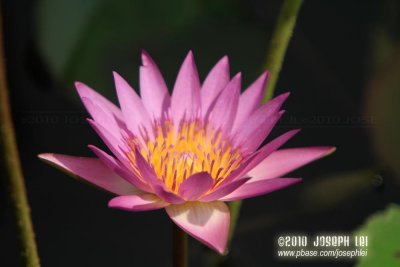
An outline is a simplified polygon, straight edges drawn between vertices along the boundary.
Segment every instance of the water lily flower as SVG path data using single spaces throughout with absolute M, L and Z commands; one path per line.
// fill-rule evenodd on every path
M 142 52 L 143 64 L 140 68 L 140 97 L 124 79 L 114 72 L 114 77 L 120 108 L 84 84 L 77 81 L 75 85 L 85 107 L 92 117 L 88 121 L 110 150 L 112 155 L 92 145 L 88 145 L 97 157 L 90 158 L 48 153 L 39 155 L 40 158 L 98 187 L 117 195 L 108 202 L 109 207 L 130 211 L 144 211 L 164 208 L 173 222 L 193 237 L 222 254 L 226 248 L 230 219 L 229 210 L 225 202 L 239 200 L 266 194 L 299 182 L 301 178 L 281 178 L 291 171 L 332 152 L 334 147 L 317 147 L 278 149 L 299 131 L 293 130 L 282 134 L 265 145 L 261 146 L 283 113 L 280 109 L 289 93 L 282 94 L 265 104 L 261 104 L 268 75 L 264 73 L 241 94 L 241 73 L 230 79 L 228 57 L 223 57 L 214 67 L 201 85 L 193 56 L 190 51 L 180 68 L 171 96 L 157 66 L 147 53 Z

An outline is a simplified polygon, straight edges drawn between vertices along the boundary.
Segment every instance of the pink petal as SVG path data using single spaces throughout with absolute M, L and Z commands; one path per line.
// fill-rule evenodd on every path
M 241 129 L 238 130 L 234 138 L 235 145 L 240 146 L 242 151 L 245 153 L 251 153 L 259 147 L 269 134 L 275 125 L 279 120 L 283 112 L 269 114 L 269 110 L 264 105 L 252 115 L 246 122 Z
M 140 69 L 140 85 L 141 95 L 142 101 L 148 112 L 151 117 L 160 118 L 165 110 L 170 106 L 170 98 L 166 84 L 164 79 L 157 66 L 153 60 L 146 51 L 142 51 L 142 61 L 143 65 Z
M 301 130 L 298 129 L 296 130 L 292 130 L 281 135 L 271 141 L 256 152 L 249 156 L 241 166 L 230 174 L 218 187 L 220 189 L 232 182 L 244 176 L 250 176 L 246 174 L 251 170 L 267 157 L 273 152 L 278 149 L 296 134 Z
M 106 128 L 94 121 L 90 119 L 87 119 L 87 120 L 91 126 L 96 132 L 111 151 L 127 168 L 131 168 L 128 160 L 123 150 L 121 149 L 125 147 L 125 145 L 121 139 L 116 137 L 109 132 Z
M 176 80 L 172 95 L 171 102 L 171 111 L 174 123 L 178 125 L 181 119 L 185 116 L 188 118 L 197 115 L 200 110 L 200 84 L 198 75 L 192 52 L 189 52 L 181 67 Z
M 300 131 L 300 129 L 296 129 L 287 132 L 277 137 L 258 150 L 255 155 L 250 161 L 248 165 L 243 169 L 242 174 L 243 175 L 256 166 L 262 161 L 283 145 Z
M 229 210 L 225 203 L 218 201 L 213 202 L 189 202 L 179 205 L 173 205 L 166 207 L 166 210 L 171 219 L 181 228 L 193 237 L 221 254 L 225 252 L 228 237 L 230 218 Z
M 143 104 L 141 100 L 134 90 L 120 75 L 113 71 L 118 98 L 125 121 L 128 128 L 131 132 L 137 136 L 142 127 L 148 131 L 148 134 L 152 134 L 151 128 L 151 121 L 146 109 Z
M 203 118 L 208 110 L 219 94 L 225 87 L 228 83 L 230 78 L 229 65 L 229 60 L 227 56 L 224 56 L 213 68 L 209 73 L 206 78 L 202 86 L 201 91 L 201 107 L 203 114 Z
M 280 114 L 276 114 L 279 110 L 283 103 L 289 95 L 289 93 L 285 93 L 276 97 L 265 104 L 252 113 L 242 124 L 236 128 L 236 135 L 237 143 L 241 143 L 245 140 L 245 149 L 251 152 L 255 150 L 263 141 L 272 129 L 277 121 L 279 120 Z
M 126 126 L 121 122 L 117 121 L 115 117 L 110 113 L 106 111 L 99 105 L 93 102 L 89 98 L 83 97 L 81 99 L 94 121 L 100 125 L 107 128 L 110 132 L 113 135 L 117 138 L 121 138 L 121 129 L 126 129 Z
M 134 195 L 128 195 L 115 197 L 109 201 L 108 206 L 111 208 L 115 208 L 130 211 L 142 211 L 153 210 L 163 208 L 169 205 L 169 203 L 164 202 L 156 196 L 152 194 L 143 193 L 139 193 Z
M 233 128 L 234 132 L 251 114 L 253 112 L 260 107 L 262 98 L 266 87 L 266 83 L 268 78 L 268 72 L 264 72 L 257 80 L 248 87 L 240 97 L 237 114 Z
M 213 178 L 211 177 L 209 173 L 205 172 L 202 172 L 194 174 L 181 183 L 179 189 L 178 194 L 186 200 L 196 200 L 210 189 L 214 182 Z
M 270 179 L 280 177 L 290 172 L 311 162 L 334 152 L 336 148 L 332 147 L 308 147 L 304 148 L 294 148 L 278 150 L 274 152 L 268 157 L 266 158 L 254 168 L 247 174 L 252 177 L 252 181 L 260 180 L 265 179 Z
M 123 118 L 121 110 L 115 105 L 110 101 L 86 85 L 80 82 L 75 82 L 75 86 L 81 98 L 87 98 L 100 107 L 107 113 L 111 113 L 116 120 L 122 122 Z M 87 110 L 90 112 L 91 114 L 91 110 Z
M 275 179 L 272 179 L 257 181 L 250 180 L 246 183 L 230 194 L 220 199 L 220 200 L 225 201 L 234 201 L 253 197 L 266 194 L 286 187 L 299 182 L 303 179 L 300 178 L 279 178 Z
M 214 104 L 210 109 L 210 113 L 208 119 L 215 130 L 221 129 L 225 132 L 231 132 L 232 125 L 234 121 L 236 116 L 239 98 L 240 94 L 241 82 L 241 74 L 239 73 L 232 79 L 218 97 Z
M 40 154 L 39 157 L 52 165 L 65 171 L 72 176 L 76 176 L 94 185 L 112 193 L 120 195 L 125 194 L 132 194 L 138 191 L 137 189 L 129 183 L 120 177 L 102 163 L 99 159 L 93 158 L 77 157 L 66 155 L 47 153 L 45 154 Z
M 143 191 L 147 192 L 151 191 L 151 190 L 147 184 L 143 183 L 143 181 L 134 174 L 131 169 L 127 169 L 113 157 L 109 155 L 105 152 L 95 146 L 91 145 L 88 146 L 104 164 L 116 173 L 127 181 L 134 185 L 137 188 Z

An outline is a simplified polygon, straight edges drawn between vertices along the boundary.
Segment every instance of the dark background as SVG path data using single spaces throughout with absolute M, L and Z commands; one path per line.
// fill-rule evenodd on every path
M 83 81 L 115 101 L 111 71 L 116 70 L 137 88 L 141 48 L 146 49 L 157 62 L 171 89 L 181 62 L 189 50 L 193 50 L 202 80 L 217 60 L 226 54 L 230 57 L 232 77 L 238 70 L 243 72 L 245 87 L 261 73 L 269 40 L 282 1 L 210 1 L 124 1 L 91 0 L 83 1 L 18 0 L 2 1 L 7 70 L 15 126 L 42 266 L 170 266 L 171 236 L 171 222 L 163 210 L 139 213 L 132 213 L 106 208 L 110 196 L 75 180 L 38 160 L 37 154 L 45 152 L 92 156 L 86 144 L 103 145 L 85 121 L 87 115 L 73 86 L 73 80 Z M 317 233 L 352 233 L 372 214 L 385 208 L 388 203 L 400 202 L 398 138 L 399 124 L 398 92 L 384 82 L 396 78 L 399 69 L 398 26 L 399 4 L 395 1 L 325 1 L 309 0 L 304 2 L 293 37 L 289 46 L 275 94 L 291 90 L 291 96 L 284 106 L 287 112 L 272 135 L 299 127 L 304 129 L 287 147 L 322 145 L 332 145 L 338 148 L 334 154 L 296 171 L 290 176 L 305 178 L 301 184 L 244 202 L 236 234 L 230 249 L 228 266 L 352 266 L 355 262 L 325 260 L 289 261 L 276 258 L 276 236 L 287 233 L 302 233 L 311 236 Z M 0 266 L 22 266 L 14 218 L 5 180 L 2 176 L 0 196 Z M 211 259 L 208 249 L 190 239 L 190 266 L 205 266 Z

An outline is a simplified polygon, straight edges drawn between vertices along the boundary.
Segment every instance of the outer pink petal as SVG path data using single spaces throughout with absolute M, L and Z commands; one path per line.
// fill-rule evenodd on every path
M 178 125 L 181 119 L 185 116 L 190 118 L 191 116 L 198 115 L 200 108 L 200 84 L 198 75 L 192 52 L 189 52 L 181 67 L 176 80 L 173 91 L 171 101 L 171 114 L 173 118 L 174 123 Z
M 218 97 L 214 105 L 210 109 L 209 115 L 207 119 L 211 122 L 211 124 L 216 130 L 221 129 L 225 132 L 231 133 L 232 125 L 236 117 L 241 85 L 241 74 L 239 73 L 232 79 Z
M 104 164 L 116 173 L 127 181 L 134 185 L 137 188 L 143 191 L 149 192 L 151 190 L 147 184 L 143 183 L 143 181 L 138 178 L 130 169 L 127 169 L 119 162 L 113 157 L 109 155 L 105 152 L 95 146 L 91 145 L 89 145 L 89 147 Z
M 234 201 L 253 197 L 266 194 L 286 187 L 299 182 L 303 179 L 300 178 L 279 178 L 275 179 L 272 179 L 257 181 L 250 180 L 246 183 L 230 194 L 220 199 L 223 201 Z
M 191 176 L 181 183 L 178 193 L 182 197 L 186 200 L 196 200 L 210 189 L 214 182 L 213 178 L 211 177 L 209 173 L 205 172 L 201 172 L 195 174 Z
M 248 150 L 252 152 L 258 147 L 270 132 L 280 116 L 277 112 L 278 112 L 283 103 L 289 95 L 289 93 L 285 93 L 276 97 L 265 104 L 255 111 L 241 124 L 237 127 L 235 132 L 238 143 L 247 142 Z
M 228 83 L 230 78 L 229 65 L 229 60 L 227 56 L 224 56 L 213 68 L 209 73 L 206 78 L 202 86 L 201 91 L 201 107 L 203 114 L 204 118 L 208 110 L 216 99 L 219 94 L 225 87 Z
M 134 134 L 138 136 L 138 134 L 141 130 L 143 128 L 147 130 L 148 134 L 152 134 L 151 125 L 151 121 L 146 109 L 143 104 L 141 100 L 132 87 L 119 75 L 115 72 L 113 72 L 118 98 L 124 117 L 124 119 L 129 130 Z
M 117 121 L 123 121 L 123 118 L 121 110 L 115 105 L 104 97 L 86 85 L 80 82 L 75 82 L 75 86 L 81 98 L 86 98 L 90 99 L 93 103 L 95 103 L 99 106 L 105 111 L 109 112 L 115 117 Z M 90 109 L 89 111 L 88 109 L 89 113 L 91 113 Z
M 126 127 L 123 122 L 118 121 L 113 115 L 112 113 L 106 111 L 100 106 L 88 98 L 84 97 L 81 98 L 83 99 L 81 99 L 94 121 L 100 125 L 107 128 L 110 132 L 113 135 L 117 138 L 121 138 L 121 130 L 125 130 L 127 128 Z
M 146 51 L 142 51 L 142 61 L 143 65 L 140 69 L 140 85 L 141 97 L 144 104 L 148 112 L 151 117 L 160 118 L 165 110 L 170 106 L 170 98 L 166 84 L 164 79 L 157 66 L 153 60 Z
M 166 210 L 171 219 L 180 227 L 185 231 L 198 240 L 221 254 L 225 252 L 229 230 L 230 216 L 229 210 L 225 203 L 218 201 L 215 202 L 189 202 L 179 205 L 173 205 L 166 207 Z
M 275 125 L 279 120 L 283 112 L 275 113 L 271 115 L 267 115 L 268 111 L 265 107 L 262 107 L 251 116 L 246 122 L 246 123 L 242 129 L 241 127 L 241 131 L 238 131 L 234 138 L 235 145 L 240 146 L 242 151 L 245 153 L 251 153 L 259 147 L 269 134 Z
M 268 72 L 264 72 L 257 80 L 248 87 L 240 97 L 237 114 L 233 128 L 234 132 L 251 114 L 253 112 L 260 107 L 262 98 L 266 87 L 266 83 L 268 78 Z
M 124 152 L 123 148 L 125 148 L 125 145 L 121 139 L 116 137 L 109 132 L 106 128 L 94 121 L 90 119 L 86 119 L 92 127 L 96 132 L 111 151 L 128 169 L 130 165 L 128 160 Z
M 112 208 L 115 208 L 130 211 L 142 211 L 153 210 L 163 208 L 169 205 L 169 203 L 163 201 L 156 196 L 152 194 L 143 193 L 139 193 L 134 195 L 128 195 L 115 197 L 109 201 L 108 206 Z
M 294 148 L 278 150 L 274 152 L 268 157 L 266 158 L 254 168 L 248 172 L 248 176 L 252 177 L 251 181 L 266 179 L 277 178 L 290 172 L 313 161 L 332 153 L 335 151 L 335 147 L 308 147 L 304 148 Z
M 92 184 L 105 190 L 119 195 L 126 194 L 132 194 L 138 191 L 137 189 L 129 183 L 120 177 L 103 164 L 99 159 L 93 158 L 77 157 L 66 155 L 47 153 L 45 154 L 40 154 L 39 157 L 49 163 L 65 171 L 71 175 L 79 177 Z
M 271 141 L 256 152 L 250 156 L 248 158 L 239 168 L 232 172 L 230 176 L 229 176 L 219 185 L 218 190 L 230 184 L 231 182 L 244 176 L 249 176 L 246 174 L 272 153 L 284 144 L 296 134 L 301 130 L 296 130 L 292 130 L 281 135 Z

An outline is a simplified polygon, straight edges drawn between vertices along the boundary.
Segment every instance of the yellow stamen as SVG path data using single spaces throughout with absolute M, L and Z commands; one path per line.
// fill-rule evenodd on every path
M 162 180 L 171 191 L 177 192 L 181 183 L 193 174 L 200 172 L 208 172 L 218 184 L 224 180 L 234 170 L 239 167 L 243 157 L 239 148 L 234 148 L 229 139 L 224 138 L 223 134 L 220 130 L 216 131 L 208 124 L 204 126 L 201 122 L 196 120 L 181 123 L 177 130 L 170 121 L 155 125 L 155 138 L 152 140 L 147 140 L 146 146 L 136 138 L 129 138 L 128 143 L 131 150 L 127 153 L 131 166 L 140 178 L 145 179 L 139 172 L 135 163 L 135 153 L 136 148 L 147 162 L 153 167 L 158 179 Z

